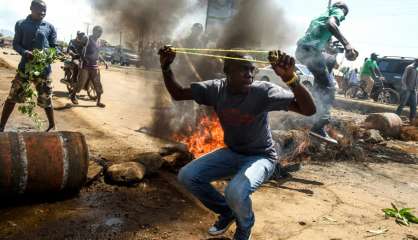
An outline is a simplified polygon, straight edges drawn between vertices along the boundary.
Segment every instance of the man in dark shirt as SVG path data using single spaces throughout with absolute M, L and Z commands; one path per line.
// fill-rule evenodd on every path
M 73 60 L 78 59 L 80 59 L 83 52 L 83 49 L 87 42 L 87 38 L 85 35 L 85 33 L 79 31 L 77 32 L 77 36 L 76 38 L 71 40 L 68 45 L 67 52 L 72 58 Z
M 17 22 L 15 28 L 15 35 L 13 41 L 13 47 L 22 57 L 18 67 L 19 72 L 24 72 L 26 64 L 33 58 L 32 51 L 35 49 L 43 49 L 56 47 L 56 41 L 57 35 L 54 27 L 50 23 L 43 21 L 46 14 L 46 4 L 41 0 L 33 0 L 30 7 L 31 13 L 26 19 Z M 52 103 L 52 88 L 51 81 L 49 78 L 51 71 L 51 66 L 48 66 L 41 75 L 38 81 L 35 83 L 38 94 L 37 102 L 40 107 L 44 108 L 48 119 L 49 125 L 46 131 L 49 131 L 55 128 L 54 117 Z M 22 82 L 24 80 L 18 73 L 12 82 L 12 86 L 8 98 L 5 103 L 2 114 L 0 124 L 0 132 L 4 131 L 7 121 L 14 109 L 16 103 L 23 103 L 25 100 L 23 95 Z
M 276 148 L 271 133 L 268 118 L 268 111 L 293 111 L 305 115 L 313 115 L 316 111 L 311 95 L 298 81 L 295 72 L 295 60 L 286 54 L 271 54 L 270 60 L 275 71 L 289 86 L 289 91 L 271 83 L 262 81 L 254 81 L 256 66 L 251 62 L 252 56 L 232 52 L 229 57 L 242 58 L 242 60 L 225 60 L 224 69 L 227 79 L 212 80 L 192 83 L 189 87 L 182 87 L 176 80 L 173 72 L 170 67 L 175 58 L 175 52 L 168 46 L 160 50 L 160 60 L 165 84 L 167 89 L 174 100 L 193 100 L 199 104 L 213 107 L 218 116 L 224 132 L 224 141 L 227 147 L 208 154 L 190 163 L 180 170 L 178 180 L 208 208 L 219 215 L 219 220 L 207 231 L 211 235 L 222 235 L 235 220 L 237 225 L 234 240 L 250 240 L 251 229 L 255 222 L 250 196 L 261 184 L 272 176 L 280 153 Z M 211 182 L 226 177 L 233 177 L 223 196 L 211 186 Z
M 399 106 L 396 112 L 400 116 L 404 107 L 409 103 L 410 109 L 410 113 L 409 118 L 411 125 L 416 121 L 417 107 L 417 99 L 418 77 L 418 57 L 412 64 L 407 66 L 404 72 L 402 79 L 402 88 L 401 101 Z
M 103 58 L 99 55 L 99 45 L 98 41 L 102 34 L 104 30 L 99 26 L 95 26 L 93 29 L 93 34 L 89 38 L 81 56 L 82 63 L 82 67 L 78 83 L 71 96 L 71 101 L 75 104 L 79 104 L 76 98 L 76 94 L 80 92 L 88 81 L 92 81 L 97 95 L 97 101 L 96 106 L 103 108 L 106 106 L 101 101 L 101 97 L 103 93 L 103 88 L 101 82 L 100 76 L 99 61 L 105 62 Z M 108 68 L 107 62 L 106 64 L 106 68 Z
M 87 42 L 87 38 L 83 32 L 78 31 L 77 33 L 77 37 L 69 42 L 68 48 L 67 49 L 67 53 L 71 56 L 72 60 L 71 62 L 72 76 L 72 83 L 76 83 L 79 75 L 79 68 L 81 68 L 81 64 L 80 59 L 83 53 L 83 49 Z

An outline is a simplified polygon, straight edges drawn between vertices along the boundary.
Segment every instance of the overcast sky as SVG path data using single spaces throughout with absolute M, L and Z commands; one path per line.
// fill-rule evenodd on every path
M 390 55 L 418 57 L 418 0 L 404 0 L 400 1 L 388 0 L 346 0 L 350 8 L 350 13 L 342 24 L 342 31 L 354 47 L 358 48 L 362 58 L 372 52 L 376 52 L 382 55 Z M 98 21 L 87 0 L 46 0 L 48 7 L 46 20 L 56 25 L 60 40 L 68 41 L 71 35 L 74 36 L 76 31 L 86 29 L 85 23 L 93 23 Z M 288 22 L 295 30 L 295 40 L 303 35 L 311 19 L 322 13 L 326 8 L 328 0 L 275 0 L 284 8 Z M 25 17 L 29 12 L 30 0 L 0 0 L 0 29 L 13 30 L 16 21 Z M 189 21 L 185 21 L 181 24 L 186 28 L 195 21 L 204 22 L 203 12 L 195 12 L 187 17 Z M 294 50 L 294 46 L 289 46 L 289 51 Z

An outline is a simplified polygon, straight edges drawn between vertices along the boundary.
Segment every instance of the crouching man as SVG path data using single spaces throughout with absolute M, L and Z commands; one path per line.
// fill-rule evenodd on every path
M 224 141 L 227 147 L 208 154 L 186 165 L 179 173 L 178 180 L 208 208 L 219 215 L 219 219 L 209 230 L 209 234 L 213 236 L 223 234 L 234 221 L 237 227 L 233 240 L 247 240 L 251 238 L 251 230 L 255 222 L 250 195 L 265 181 L 273 174 L 278 156 L 268 121 L 268 111 L 293 111 L 308 116 L 313 115 L 316 111 L 313 100 L 309 92 L 300 84 L 294 71 L 296 61 L 291 57 L 279 52 L 271 53 L 270 60 L 275 71 L 290 87 L 290 91 L 268 82 L 254 81 L 256 67 L 251 63 L 252 57 L 244 54 L 230 53 L 230 57 L 240 58 L 244 60 L 225 60 L 224 69 L 227 79 L 214 80 L 192 83 L 190 87 L 183 87 L 176 81 L 175 76 L 170 67 L 177 54 L 167 46 L 159 51 L 161 64 L 165 85 L 171 96 L 177 101 L 186 100 L 193 100 L 200 104 L 213 107 L 218 116 L 224 131 Z M 217 191 L 211 186 L 211 182 L 226 177 L 233 177 L 223 195 Z

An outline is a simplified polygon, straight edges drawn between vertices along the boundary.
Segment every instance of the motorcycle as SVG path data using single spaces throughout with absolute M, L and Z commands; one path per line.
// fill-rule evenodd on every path
M 76 60 L 73 60 L 69 57 L 64 57 L 60 59 L 64 65 L 60 67 L 64 72 L 64 78 L 61 79 L 60 82 L 66 85 L 68 91 L 70 95 L 73 93 L 74 89 L 76 86 L 79 75 L 75 76 L 75 69 L 79 68 L 78 69 L 78 74 L 80 70 L 79 63 L 76 62 Z M 88 96 L 90 100 L 96 100 L 97 98 L 97 94 L 96 92 L 92 81 L 88 80 L 82 89 L 86 91 Z
M 375 83 L 372 90 L 370 98 L 377 102 L 385 104 L 395 104 L 395 105 L 399 104 L 400 100 L 400 96 L 399 95 L 396 91 L 391 88 L 385 87 L 384 82 L 385 78 L 384 77 L 380 77 L 376 79 L 375 78 Z M 364 99 L 367 94 L 366 95 L 365 88 L 365 84 L 366 83 L 362 82 L 358 85 L 353 85 L 348 88 L 345 94 L 345 97 L 348 98 L 354 99 L 355 98 L 360 99 Z

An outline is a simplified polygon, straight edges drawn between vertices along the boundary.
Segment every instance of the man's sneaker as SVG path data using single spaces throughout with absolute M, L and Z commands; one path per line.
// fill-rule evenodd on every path
M 328 135 L 324 128 L 319 128 L 321 129 L 313 130 L 313 128 L 310 132 L 310 135 L 319 138 L 321 140 L 325 141 L 332 144 L 338 144 L 338 141 Z
M 209 227 L 208 233 L 209 235 L 214 236 L 220 235 L 226 232 L 233 223 L 235 219 L 234 215 L 226 217 L 222 216 L 219 216 L 218 220 L 215 223 L 210 229 Z
M 234 235 L 233 240 L 251 240 L 251 230 L 247 230 L 247 231 L 239 229 L 239 228 L 238 226 Z

